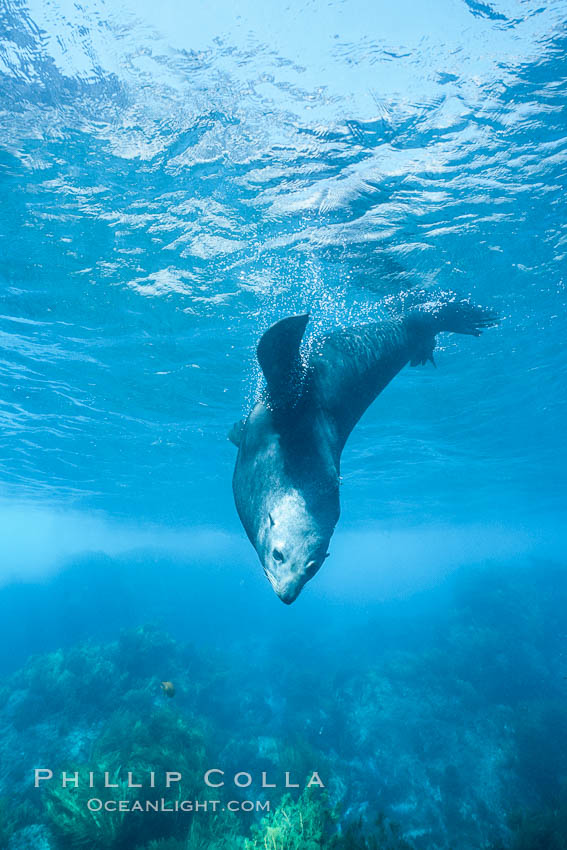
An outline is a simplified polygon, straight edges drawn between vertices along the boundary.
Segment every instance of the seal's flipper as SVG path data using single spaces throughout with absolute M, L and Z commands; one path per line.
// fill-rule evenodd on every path
M 269 328 L 262 336 L 257 348 L 257 357 L 267 382 L 268 389 L 271 401 L 276 405 L 284 404 L 290 397 L 293 391 L 300 381 L 304 371 L 301 360 L 299 349 L 310 314 L 304 314 L 284 318 Z
M 424 365 L 429 362 L 436 366 L 433 356 L 436 340 L 436 334 L 440 332 L 450 332 L 479 337 L 485 328 L 495 326 L 500 318 L 498 313 L 490 309 L 477 306 L 467 301 L 448 301 L 444 302 L 428 302 L 413 310 L 405 317 L 404 321 L 413 345 L 411 360 L 411 366 Z
M 239 448 L 243 430 L 245 425 L 245 419 L 242 419 L 234 423 L 227 435 L 227 438 L 237 447 Z
M 498 324 L 500 317 L 496 311 L 475 305 L 467 301 L 428 302 L 413 310 L 404 318 L 408 328 L 413 328 L 419 332 L 432 336 L 443 331 L 475 336 L 480 336 L 483 330 Z
M 319 405 L 328 415 L 336 431 L 338 444 L 341 451 L 352 429 L 367 408 L 402 368 L 409 362 L 415 365 L 432 361 L 436 334 L 443 331 L 479 336 L 484 328 L 496 325 L 499 316 L 493 311 L 462 301 L 448 301 L 423 305 L 400 319 L 352 327 L 326 336 L 312 355 L 310 362 L 312 369 L 312 387 Z
M 494 310 L 472 304 L 466 301 L 452 301 L 442 305 L 436 317 L 440 325 L 439 330 L 479 337 L 484 329 L 496 326 L 501 319 L 500 314 Z

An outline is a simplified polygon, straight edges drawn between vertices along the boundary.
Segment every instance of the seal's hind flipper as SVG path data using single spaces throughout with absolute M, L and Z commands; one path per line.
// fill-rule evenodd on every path
M 458 301 L 454 301 L 426 303 L 408 313 L 404 320 L 413 343 L 413 351 L 410 364 L 414 366 L 431 362 L 435 365 L 433 354 L 436 342 L 436 334 L 440 332 L 456 333 L 478 337 L 484 329 L 498 324 L 500 317 L 496 311 L 475 305 L 468 301 Z
M 438 313 L 439 330 L 479 337 L 485 328 L 494 327 L 499 323 L 501 317 L 497 311 L 487 308 L 475 305 L 467 301 L 452 301 L 445 304 L 441 307 Z
M 303 375 L 303 369 L 299 349 L 310 314 L 304 314 L 285 318 L 279 321 L 268 329 L 261 338 L 257 348 L 257 357 L 267 382 L 270 400 L 274 405 L 279 406 L 290 400 L 294 391 L 299 384 Z
M 424 304 L 399 319 L 351 327 L 329 334 L 314 351 L 311 357 L 312 380 L 311 384 L 320 408 L 325 411 L 335 430 L 340 451 L 357 421 L 376 397 L 408 362 L 415 365 L 433 362 L 436 334 L 443 331 L 479 336 L 484 328 L 497 324 L 499 317 L 495 311 L 474 305 L 467 301 L 443 301 Z
M 484 329 L 497 325 L 500 320 L 500 316 L 497 311 L 479 306 L 464 300 L 458 300 L 442 302 L 428 302 L 413 310 L 406 316 L 405 320 L 407 327 L 432 336 L 440 332 L 450 332 L 479 337 Z
M 426 365 L 429 361 L 433 366 L 434 368 L 438 368 L 434 358 L 433 353 L 434 346 L 430 346 L 429 348 L 425 350 L 420 352 L 412 358 L 409 364 L 413 367 L 420 365 Z

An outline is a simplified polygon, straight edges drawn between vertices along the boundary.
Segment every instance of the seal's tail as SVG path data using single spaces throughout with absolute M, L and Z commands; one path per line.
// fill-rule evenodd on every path
M 411 361 L 412 366 L 423 364 L 429 361 L 435 365 L 433 355 L 436 334 L 440 332 L 452 332 L 479 337 L 485 328 L 495 326 L 499 320 L 499 314 L 491 309 L 478 306 L 464 300 L 462 301 L 429 302 L 411 311 L 406 318 L 406 323 L 415 346 Z

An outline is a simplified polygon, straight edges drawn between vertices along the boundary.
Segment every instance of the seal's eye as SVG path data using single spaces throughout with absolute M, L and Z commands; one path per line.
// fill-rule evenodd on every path
M 283 553 L 279 550 L 278 549 L 274 549 L 272 553 L 274 560 L 280 563 L 284 562 L 284 557 Z

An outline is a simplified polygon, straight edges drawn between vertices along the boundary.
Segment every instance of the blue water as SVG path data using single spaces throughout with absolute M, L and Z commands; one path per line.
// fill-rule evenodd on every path
M 353 669 L 368 670 L 406 635 L 410 655 L 426 639 L 442 641 L 452 611 L 465 629 L 487 613 L 481 589 L 459 608 L 460 576 L 479 568 L 488 583 L 531 568 L 534 577 L 518 580 L 520 607 L 551 582 L 561 599 L 565 542 L 566 313 L 567 9 L 564 0 L 437 0 L 433 3 L 293 0 L 283 6 L 250 0 L 201 4 L 123 0 L 4 0 L 0 8 L 0 277 L 2 300 L 0 311 L 0 609 L 5 632 L 0 659 L 7 676 L 33 653 L 116 637 L 121 630 L 154 622 L 178 640 L 236 653 L 234 688 L 251 691 L 304 664 L 311 688 L 326 665 L 339 682 Z M 342 516 L 325 566 L 291 609 L 276 600 L 237 519 L 230 483 L 236 451 L 225 435 L 250 406 L 262 385 L 254 353 L 260 333 L 281 316 L 309 309 L 311 333 L 394 315 L 420 300 L 451 293 L 499 311 L 503 322 L 480 337 L 440 337 L 436 366 L 404 370 L 367 412 L 350 438 L 343 456 Z M 561 684 L 567 651 L 564 624 L 538 636 L 540 657 L 550 656 L 552 689 Z M 507 613 L 495 603 L 491 657 L 521 640 L 529 650 L 531 625 L 498 624 Z M 423 826 L 373 780 L 371 795 L 416 838 Z M 440 804 L 434 831 L 436 847 L 456 838 Z M 549 800 L 546 789 L 517 791 L 515 807 Z M 478 685 L 491 711 L 514 700 Z M 370 794 L 364 790 L 348 803 L 356 809 Z M 415 794 L 432 795 L 418 776 Z M 541 605 L 542 629 L 552 615 Z M 313 642 L 311 666 L 304 652 Z

